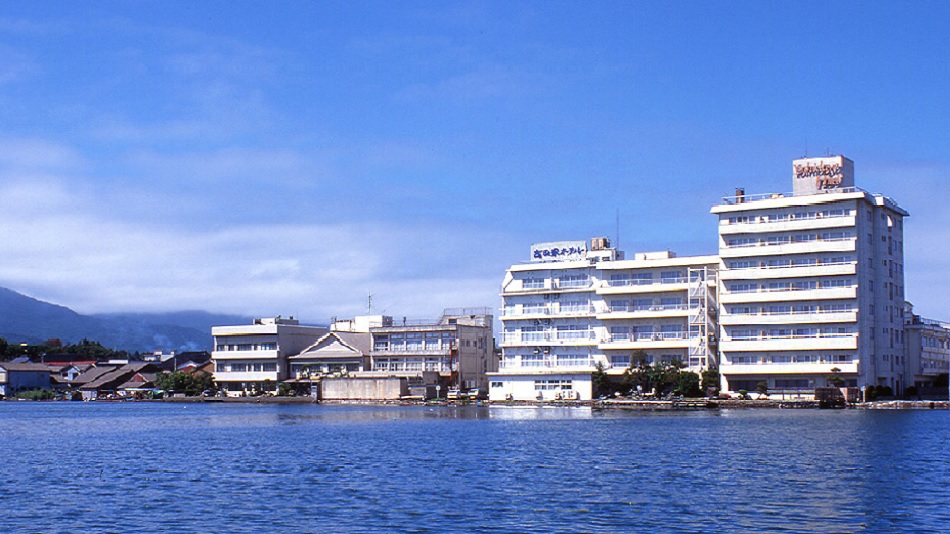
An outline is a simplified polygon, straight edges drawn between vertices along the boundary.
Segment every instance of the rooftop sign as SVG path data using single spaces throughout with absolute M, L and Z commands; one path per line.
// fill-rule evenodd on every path
M 531 260 L 536 262 L 555 261 L 570 261 L 586 259 L 588 250 L 586 241 L 566 241 L 564 242 L 557 242 L 534 244 L 531 248 Z
M 806 158 L 793 161 L 793 190 L 796 195 L 803 194 L 811 194 L 831 190 L 854 188 L 853 162 L 841 155 L 829 157 L 815 158 Z

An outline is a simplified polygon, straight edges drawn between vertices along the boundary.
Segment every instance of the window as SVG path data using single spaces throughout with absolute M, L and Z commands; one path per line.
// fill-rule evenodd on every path
M 661 283 L 667 284 L 672 283 L 681 283 L 685 281 L 685 278 L 682 272 L 678 271 L 669 271 L 665 272 L 661 272 Z
M 527 278 L 522 281 L 522 289 L 544 289 L 544 278 Z
M 564 288 L 577 288 L 586 287 L 589 282 L 588 274 L 581 274 L 579 275 L 564 275 L 559 278 L 559 287 Z
M 262 371 L 265 372 L 276 372 L 277 370 L 277 364 L 272 362 L 268 362 L 270 363 L 263 363 L 262 366 Z

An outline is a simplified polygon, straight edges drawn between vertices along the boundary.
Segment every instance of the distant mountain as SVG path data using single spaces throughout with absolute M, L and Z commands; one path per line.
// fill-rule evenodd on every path
M 0 336 L 12 343 L 38 344 L 52 338 L 58 338 L 65 343 L 73 343 L 86 339 L 100 342 L 103 346 L 119 350 L 146 352 L 157 350 L 195 351 L 212 350 L 211 327 L 215 325 L 250 324 L 253 318 L 195 311 L 147 314 L 126 313 L 82 315 L 68 308 L 35 299 L 0 286 Z

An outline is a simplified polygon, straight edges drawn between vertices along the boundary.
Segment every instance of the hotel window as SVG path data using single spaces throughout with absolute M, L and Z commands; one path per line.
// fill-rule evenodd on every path
M 265 342 L 260 344 L 260 350 L 265 350 L 270 351 L 277 350 L 277 343 L 275 342 Z
M 559 287 L 564 288 L 579 288 L 586 287 L 589 282 L 589 278 L 587 274 L 583 274 L 579 275 L 566 275 L 559 277 Z
M 541 278 L 527 278 L 522 280 L 522 289 L 543 289 L 545 279 Z
M 230 371 L 233 372 L 246 372 L 247 370 L 247 364 L 243 363 L 231 363 L 230 367 Z
M 236 350 L 239 351 L 250 351 L 254 350 L 254 345 L 252 344 L 238 344 Z
M 264 372 L 276 372 L 277 370 L 277 364 L 275 363 L 264 363 L 261 370 Z
M 417 351 L 422 350 L 423 346 L 423 338 L 424 334 L 421 332 L 411 332 L 406 334 L 407 340 L 407 345 L 406 347 L 408 351 Z
M 686 280 L 682 272 L 678 271 L 668 271 L 666 272 L 661 272 L 661 283 L 667 284 L 672 283 L 680 283 Z
M 633 285 L 647 285 L 652 284 L 653 278 L 652 273 L 634 273 L 631 278 Z

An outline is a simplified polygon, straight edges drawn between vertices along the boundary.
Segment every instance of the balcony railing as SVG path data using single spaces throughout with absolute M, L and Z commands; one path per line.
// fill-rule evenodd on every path
M 499 364 L 499 370 L 536 369 L 550 369 L 559 368 L 564 369 L 591 368 L 595 367 L 595 361 L 593 357 L 582 359 L 575 358 L 567 359 L 558 359 L 555 357 L 548 357 L 542 360 L 502 360 Z
M 668 304 L 666 305 L 623 305 L 609 306 L 607 310 L 610 313 L 648 312 L 657 311 L 684 310 L 688 310 L 688 305 L 684 304 Z
M 788 269 L 803 268 L 810 268 L 830 266 L 855 265 L 856 261 L 841 261 L 837 262 L 819 262 L 808 264 L 771 265 L 762 266 L 758 265 L 743 267 L 730 267 L 729 271 L 752 270 Z
M 798 241 L 790 240 L 773 241 L 761 240 L 748 243 L 730 244 L 727 242 L 723 248 L 728 249 L 737 249 L 761 247 L 799 245 L 809 244 L 823 242 L 839 242 L 852 241 L 856 240 L 856 236 L 844 236 L 846 237 L 824 238 L 816 237 L 815 239 L 803 240 Z
M 828 333 L 775 335 L 724 336 L 723 341 L 760 341 L 783 340 L 810 339 L 848 338 L 852 338 L 857 337 L 857 333 L 852 332 L 846 333 L 830 332 Z
M 748 195 L 744 194 L 740 195 L 723 197 L 724 204 L 739 204 L 753 201 L 783 198 L 796 196 L 795 192 L 788 192 L 786 193 L 769 193 Z M 807 196 L 819 194 L 846 193 L 853 193 L 858 192 L 868 194 L 865 190 L 855 187 L 840 188 L 825 190 L 818 192 L 808 192 L 798 196 Z
M 852 289 L 857 286 L 852 285 L 843 285 L 845 286 L 803 287 L 788 287 L 766 288 L 756 288 L 736 290 L 727 289 L 726 293 L 731 294 L 773 293 L 784 292 L 809 291 L 845 289 Z
M 594 334 L 594 330 L 589 329 L 587 330 L 547 330 L 532 332 L 505 332 L 502 337 L 502 342 L 507 344 L 516 343 L 538 343 L 560 341 L 586 341 L 595 339 Z
M 607 343 L 636 342 L 657 342 L 675 340 L 684 340 L 689 338 L 689 333 L 685 331 L 678 331 L 674 332 L 663 332 L 641 333 L 611 333 Z

